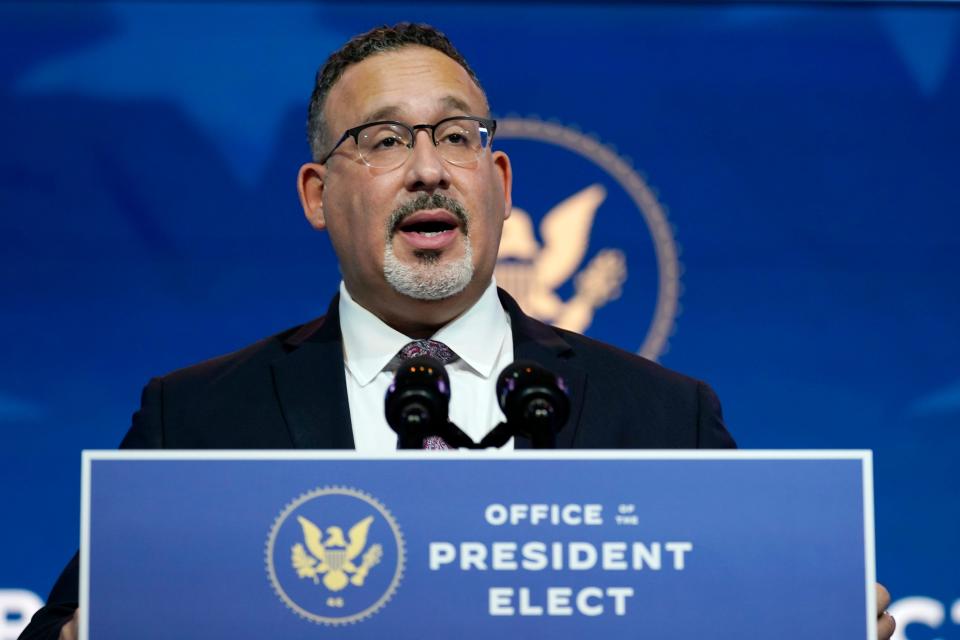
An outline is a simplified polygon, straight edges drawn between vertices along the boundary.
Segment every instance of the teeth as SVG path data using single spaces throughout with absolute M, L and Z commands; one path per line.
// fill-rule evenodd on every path
M 419 234 L 424 236 L 427 237 L 433 237 L 443 232 L 440 231 L 430 231 L 426 232 L 419 232 Z

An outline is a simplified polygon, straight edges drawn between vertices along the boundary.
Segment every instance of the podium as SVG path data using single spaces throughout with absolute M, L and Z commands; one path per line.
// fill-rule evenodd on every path
M 625 638 L 871 638 L 875 631 L 872 469 L 869 451 L 620 451 L 402 452 L 383 458 L 362 457 L 352 452 L 290 451 L 87 451 L 83 456 L 81 551 L 81 639 L 264 638 L 420 639 Z

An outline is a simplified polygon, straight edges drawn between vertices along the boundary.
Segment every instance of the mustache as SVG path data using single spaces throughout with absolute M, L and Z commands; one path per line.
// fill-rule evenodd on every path
M 469 214 L 465 207 L 458 201 L 445 195 L 438 193 L 428 194 L 422 193 L 412 200 L 398 207 L 392 212 L 387 225 L 388 233 L 388 239 L 395 233 L 399 226 L 407 217 L 421 210 L 444 209 L 453 214 L 458 220 L 465 234 L 469 232 Z

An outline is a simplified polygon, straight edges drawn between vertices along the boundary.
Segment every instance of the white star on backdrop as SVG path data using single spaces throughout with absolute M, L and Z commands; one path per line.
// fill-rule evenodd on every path
M 937 94 L 944 81 L 960 30 L 960 13 L 931 10 L 929 7 L 907 8 L 886 8 L 879 12 L 880 18 L 888 34 L 923 95 L 930 98 Z
M 20 93 L 77 93 L 98 97 L 172 102 L 220 147 L 240 180 L 249 185 L 257 181 L 274 145 L 281 121 L 293 110 L 301 108 L 304 118 L 317 67 L 352 34 L 337 33 L 323 26 L 317 6 L 298 3 L 256 4 L 233 3 L 161 4 L 120 3 L 98 6 L 109 10 L 117 27 L 113 36 L 42 63 L 21 77 L 15 88 Z

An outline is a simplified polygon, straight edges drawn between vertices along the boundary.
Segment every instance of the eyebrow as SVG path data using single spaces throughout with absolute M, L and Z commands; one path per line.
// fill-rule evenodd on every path
M 372 112 L 366 115 L 362 120 L 363 123 L 367 123 L 387 119 L 400 119 L 402 111 L 401 107 L 397 105 L 388 105 Z M 445 111 L 449 112 L 456 111 L 462 112 L 464 115 L 471 114 L 472 109 L 464 100 L 452 95 L 447 95 L 441 101 Z

